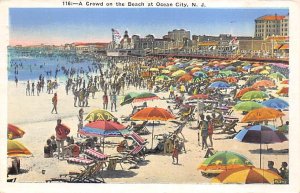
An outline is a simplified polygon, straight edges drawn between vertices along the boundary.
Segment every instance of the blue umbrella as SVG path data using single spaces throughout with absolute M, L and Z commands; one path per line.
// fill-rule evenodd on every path
M 286 136 L 278 131 L 275 130 L 274 126 L 264 125 L 255 125 L 241 130 L 234 138 L 234 139 L 239 141 L 242 142 L 249 143 L 260 144 L 260 169 L 261 167 L 261 144 L 267 144 L 280 143 L 287 140 Z
M 262 105 L 263 105 L 267 107 L 278 109 L 285 109 L 289 107 L 289 104 L 285 101 L 279 98 L 273 98 L 275 99 L 270 99 L 263 102 L 262 101 Z
M 229 66 L 224 69 L 226 70 L 235 70 L 237 68 L 233 66 Z
M 207 78 L 208 77 L 204 72 L 198 71 L 192 74 L 196 77 L 203 78 Z
M 248 65 L 243 67 L 242 66 L 243 70 L 247 70 L 252 68 L 252 66 L 250 65 Z
M 182 64 L 179 63 L 175 65 L 178 66 L 180 68 L 184 68 L 190 65 L 187 63 L 180 63 Z
M 217 82 L 213 82 L 209 87 L 210 88 L 222 88 L 220 89 L 224 88 L 228 88 L 231 86 L 227 83 L 222 81 L 215 81 Z

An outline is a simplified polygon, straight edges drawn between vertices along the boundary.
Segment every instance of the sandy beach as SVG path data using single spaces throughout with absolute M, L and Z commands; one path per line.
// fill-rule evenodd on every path
M 79 107 L 73 107 L 73 94 L 66 95 L 63 83 L 61 83 L 56 91 L 58 95 L 58 114 L 51 114 L 52 105 L 51 100 L 53 95 L 43 92 L 38 96 L 25 96 L 25 92 L 26 86 L 25 82 L 19 82 L 17 88 L 14 82 L 10 81 L 8 84 L 8 122 L 17 125 L 26 132 L 23 138 L 17 140 L 21 141 L 33 153 L 33 157 L 25 158 L 21 158 L 21 174 L 17 175 L 10 175 L 10 177 L 16 177 L 18 182 L 44 182 L 48 179 L 57 177 L 61 174 L 73 171 L 80 171 L 82 166 L 68 164 L 66 160 L 59 160 L 56 158 L 44 158 L 43 148 L 48 138 L 55 133 L 56 119 L 61 118 L 63 123 L 71 128 L 70 136 L 76 137 L 78 120 L 77 118 Z M 138 169 L 128 169 L 130 164 L 123 164 L 123 169 L 118 165 L 116 171 L 103 171 L 103 176 L 106 183 L 209 183 L 211 179 L 201 175 L 201 171 L 197 170 L 198 165 L 204 161 L 205 150 L 201 150 L 197 140 L 197 130 L 193 129 L 198 124 L 194 121 L 187 125 L 183 130 L 183 134 L 186 139 L 185 146 L 187 152 L 179 154 L 179 165 L 173 165 L 171 155 L 155 154 L 147 155 L 145 161 L 140 164 Z M 242 154 L 251 160 L 256 167 L 259 167 L 259 144 L 242 143 L 233 139 L 219 139 L 224 138 L 229 135 L 223 134 L 214 134 L 214 149 L 218 151 L 225 151 L 230 150 Z M 275 149 L 273 152 L 266 152 L 266 145 L 262 145 L 263 150 L 262 161 L 263 168 L 267 169 L 267 163 L 270 159 L 275 162 L 275 168 L 281 168 L 281 162 L 285 162 L 289 163 L 288 153 L 280 153 L 279 150 L 288 149 L 289 141 L 281 143 L 271 144 L 267 147 Z M 89 107 L 84 107 L 84 117 L 91 111 L 97 108 L 102 108 L 102 92 L 97 92 L 94 99 L 89 99 Z M 163 134 L 176 129 L 175 124 L 168 121 L 154 127 L 154 134 Z M 122 96 L 118 96 L 117 101 L 117 112 L 112 112 L 112 114 L 119 118 L 124 115 L 128 115 L 132 110 L 131 105 L 119 106 Z M 166 108 L 169 104 L 164 100 L 148 101 L 148 106 L 155 106 Z M 117 154 L 116 146 L 110 145 L 105 145 L 105 153 L 110 155 Z M 123 139 L 117 137 L 115 138 L 107 138 L 106 141 L 118 143 Z M 169 92 L 160 92 L 156 94 L 161 98 L 167 98 Z M 284 111 L 283 121 L 288 120 L 289 115 L 289 111 Z M 232 115 L 241 118 L 241 113 L 234 111 Z M 142 136 L 151 142 L 151 134 Z M 238 123 L 237 130 L 240 130 L 245 123 Z M 135 90 L 131 88 L 128 90 L 125 89 L 125 93 Z M 278 119 L 275 125 L 281 125 Z M 147 126 L 151 132 L 152 126 Z M 8 158 L 8 167 L 10 164 L 10 158 Z M 146 145 L 150 148 L 150 142 Z M 42 174 L 42 170 L 45 170 L 45 174 Z

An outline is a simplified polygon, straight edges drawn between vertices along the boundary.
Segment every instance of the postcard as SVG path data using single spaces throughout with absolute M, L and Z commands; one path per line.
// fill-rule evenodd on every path
M 193 191 L 232 192 L 300 192 L 296 176 L 299 169 L 299 137 L 298 122 L 299 105 L 298 36 L 297 19 L 299 15 L 299 6 L 293 1 L 164 1 L 157 0 L 139 1 L 91 1 L 76 0 L 72 1 L 0 1 L 2 13 L 1 35 L 5 36 L 1 50 L 1 119 L 2 130 L 1 135 L 1 192 L 54 192 L 58 188 L 62 191 L 86 192 L 92 188 L 99 188 L 105 191 L 136 191 L 141 188 L 145 191 L 182 192 Z

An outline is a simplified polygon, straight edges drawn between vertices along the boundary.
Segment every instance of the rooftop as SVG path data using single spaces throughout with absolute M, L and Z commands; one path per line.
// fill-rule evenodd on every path
M 266 20 L 271 21 L 278 20 L 282 20 L 287 16 L 282 15 L 278 15 L 274 14 L 276 15 L 266 15 L 258 18 L 255 20 Z

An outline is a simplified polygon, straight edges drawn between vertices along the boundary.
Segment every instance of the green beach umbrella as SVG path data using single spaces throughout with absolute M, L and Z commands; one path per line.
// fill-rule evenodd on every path
M 238 111 L 247 111 L 247 112 L 251 110 L 264 107 L 262 104 L 252 101 L 244 101 L 246 102 L 241 102 L 235 105 L 233 108 Z
M 274 73 L 273 73 L 268 76 L 275 79 L 286 79 L 286 78 L 282 73 L 278 72 Z
M 166 75 L 160 75 L 156 77 L 155 80 L 156 81 L 161 81 L 170 80 L 171 78 Z
M 269 98 L 269 95 L 267 93 L 260 91 L 251 91 L 247 92 L 239 99 L 245 101 L 249 100 L 247 101 L 252 100 L 261 100 Z
M 131 104 L 129 103 L 133 102 L 134 98 L 140 94 L 135 92 L 134 92 L 130 92 L 126 94 L 123 99 L 121 103 L 119 104 L 122 106 L 127 104 Z
M 249 159 L 242 155 L 234 152 L 228 151 L 220 151 L 222 152 L 218 152 L 205 160 L 205 161 L 198 166 L 198 169 L 201 170 L 206 171 L 210 171 L 215 173 L 219 173 L 223 171 L 227 171 L 228 170 L 242 167 L 247 166 L 252 166 L 253 164 Z

